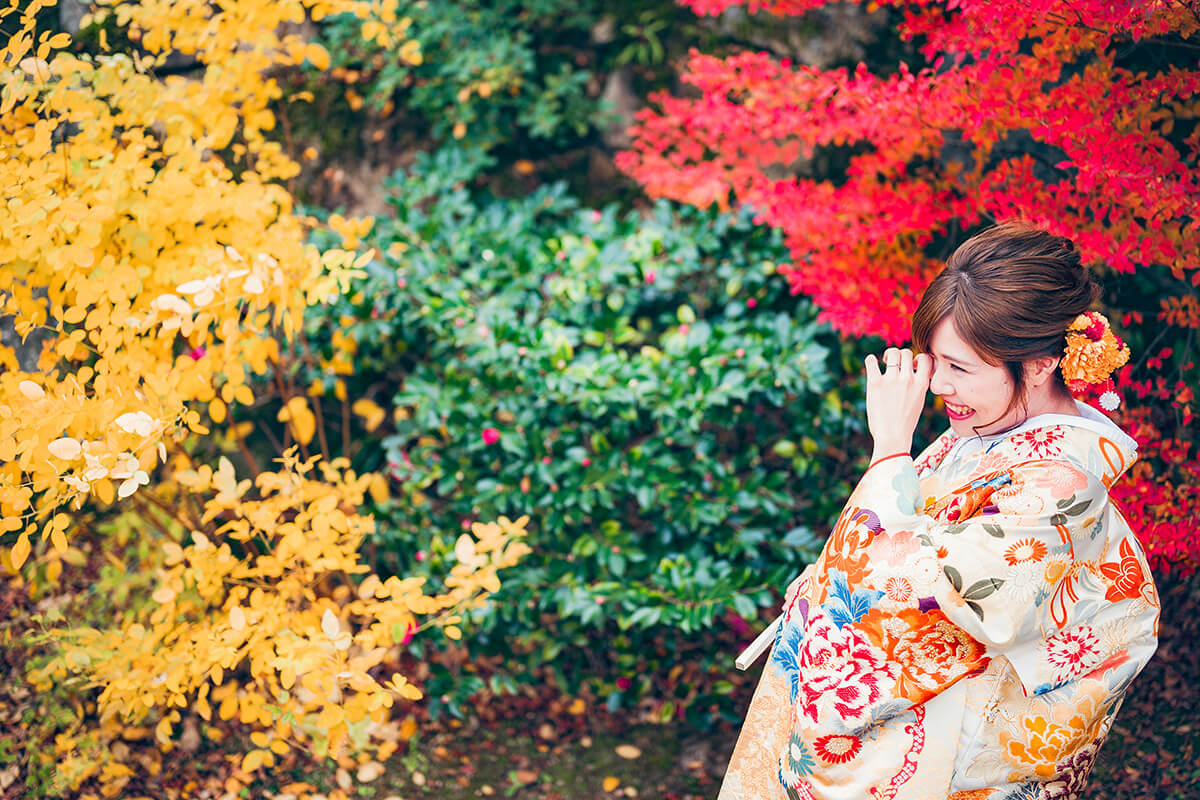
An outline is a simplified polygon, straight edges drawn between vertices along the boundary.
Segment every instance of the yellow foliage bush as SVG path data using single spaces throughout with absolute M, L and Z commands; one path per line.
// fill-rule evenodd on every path
M 419 579 L 377 578 L 358 552 L 374 521 L 357 513 L 366 495 L 386 496 L 386 482 L 377 474 L 355 475 L 345 458 L 308 458 L 306 446 L 322 428 L 304 395 L 281 392 L 279 418 L 304 455 L 285 449 L 279 470 L 241 479 L 223 456 L 216 469 L 190 462 L 188 441 L 222 424 L 243 440 L 232 409 L 256 403 L 252 376 L 284 372 L 306 308 L 342 290 L 370 257 L 345 250 L 316 251 L 283 185 L 299 168 L 266 134 L 275 123 L 268 105 L 282 96 L 271 71 L 306 60 L 321 68 L 329 56 L 295 32 L 305 19 L 348 10 L 364 18 L 363 35 L 399 45 L 394 3 L 356 0 L 101 0 L 92 19 L 112 18 L 149 54 L 82 56 L 65 51 L 71 37 L 37 32 L 36 16 L 54 0 L 14 0 L 0 15 L 20 14 L 20 29 L 0 50 L 0 149 L 4 154 L 5 223 L 0 229 L 0 306 L 24 341 L 35 329 L 47 337 L 35 369 L 25 372 L 11 347 L 0 348 L 0 567 L 37 594 L 80 558 L 71 542 L 89 509 L 124 508 L 156 572 L 137 581 L 148 590 L 106 626 L 51 628 L 54 656 L 31 676 L 43 689 L 75 679 L 93 688 L 94 716 L 46 753 L 72 788 L 94 778 L 108 797 L 119 793 L 136 768 L 81 743 L 109 743 L 149 724 L 161 749 L 170 750 L 182 714 L 239 722 L 255 731 L 240 767 L 247 773 L 267 766 L 298 742 L 320 756 L 367 744 L 372 724 L 384 720 L 395 698 L 417 699 L 421 692 L 398 673 L 385 683 L 373 673 L 414 632 L 435 623 L 456 639 L 461 614 L 499 586 L 497 571 L 521 556 L 524 519 L 481 525 L 460 537 L 444 594 L 426 596 Z M 192 78 L 150 74 L 171 51 L 194 54 L 206 67 Z M 151 507 L 173 511 L 169 526 L 145 512 Z M 350 233 L 364 234 L 370 222 L 340 221 Z M 204 510 L 197 519 L 182 508 L 196 504 Z

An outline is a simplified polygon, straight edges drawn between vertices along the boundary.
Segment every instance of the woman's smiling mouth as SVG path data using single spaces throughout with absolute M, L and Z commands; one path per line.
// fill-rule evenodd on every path
M 945 408 L 949 417 L 954 420 L 959 420 L 964 419 L 970 416 L 974 413 L 974 409 L 968 406 L 960 406 L 944 401 Z

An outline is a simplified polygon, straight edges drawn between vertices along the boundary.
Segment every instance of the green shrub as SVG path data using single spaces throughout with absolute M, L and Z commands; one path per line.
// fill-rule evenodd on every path
M 508 573 L 493 603 L 476 615 L 471 651 L 514 656 L 514 674 L 546 665 L 570 691 L 585 681 L 617 703 L 650 687 L 613 682 L 672 665 L 703 630 L 724 628 L 775 604 L 788 581 L 813 559 L 849 488 L 844 439 L 861 431 L 861 391 L 841 386 L 860 369 L 815 318 L 808 301 L 791 295 L 772 271 L 785 252 L 777 235 L 752 225 L 750 216 L 699 212 L 661 203 L 644 213 L 581 209 L 558 184 L 523 198 L 496 198 L 468 188 L 486 159 L 457 150 L 443 150 L 390 180 L 395 218 L 380 220 L 365 242 L 384 255 L 370 265 L 371 276 L 330 306 L 308 335 L 332 359 L 332 330 L 355 341 L 354 374 L 346 377 L 350 401 L 366 396 L 398 413 L 377 447 L 365 447 L 355 460 L 362 469 L 378 468 L 385 457 L 404 500 L 377 508 L 376 559 L 384 573 L 445 574 L 458 532 L 472 521 L 529 513 L 533 554 Z M 304 377 L 333 389 L 334 376 L 316 372 Z M 719 655 L 701 644 L 696 656 L 710 666 Z
M 721 37 L 692 12 L 670 0 L 487 0 L 397 0 L 388 27 L 410 47 L 418 45 L 420 57 L 414 60 L 404 46 L 363 42 L 363 20 L 344 14 L 321 19 L 316 38 L 331 54 L 333 73 L 309 72 L 307 88 L 318 94 L 347 89 L 365 109 L 386 117 L 396 112 L 402 117 L 401 137 L 425 134 L 439 143 L 458 138 L 460 145 L 502 151 L 504 160 L 536 159 L 598 142 L 598 131 L 614 121 L 602 97 L 609 74 L 626 67 L 638 97 L 674 81 L 673 61 L 695 45 L 714 47 Z M 361 134 L 361 117 L 338 106 L 348 128 L 340 132 L 328 131 L 326 116 L 314 120 L 327 144 L 344 144 Z

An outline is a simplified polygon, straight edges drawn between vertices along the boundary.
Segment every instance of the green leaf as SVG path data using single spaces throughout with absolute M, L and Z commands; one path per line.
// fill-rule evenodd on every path
M 1065 510 L 1065 514 L 1069 516 L 1078 516 L 1083 514 L 1091 505 L 1091 500 L 1085 500 Z
M 973 583 L 966 591 L 961 594 L 963 598 L 969 600 L 978 600 L 986 598 L 996 592 L 1006 581 L 996 578 L 986 578 Z
M 953 566 L 945 565 L 943 569 L 952 586 L 956 592 L 961 592 L 962 584 L 962 578 L 960 573 Z

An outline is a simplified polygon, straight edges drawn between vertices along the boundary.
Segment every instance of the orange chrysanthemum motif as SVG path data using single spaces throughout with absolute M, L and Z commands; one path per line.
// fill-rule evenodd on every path
M 1129 358 L 1129 350 L 1126 344 L 1113 333 L 1107 319 L 1097 312 L 1088 312 L 1077 317 L 1067 329 L 1065 354 L 1061 364 L 1063 375 L 1069 385 L 1104 383 L 1114 371 L 1126 364 Z
M 1048 550 L 1046 544 L 1038 539 L 1027 538 L 1022 540 L 1015 542 L 1007 548 L 1004 554 L 1004 558 L 1011 567 L 1021 563 L 1032 561 L 1041 561 L 1047 554 Z

